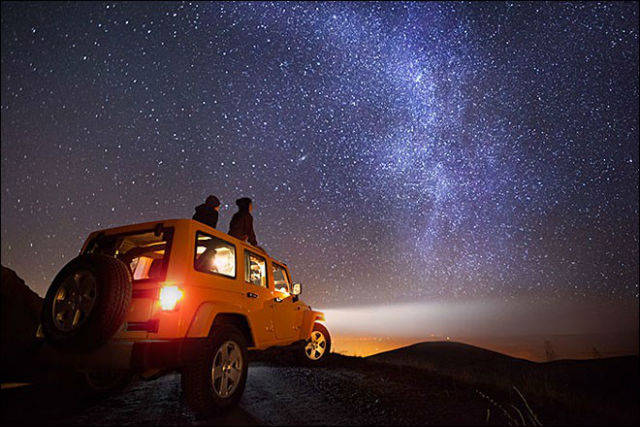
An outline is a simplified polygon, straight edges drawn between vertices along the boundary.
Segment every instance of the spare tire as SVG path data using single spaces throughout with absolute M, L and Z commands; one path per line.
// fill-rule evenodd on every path
M 83 254 L 70 261 L 55 277 L 44 299 L 41 322 L 43 332 L 48 343 L 59 349 L 74 351 L 89 351 L 99 347 L 105 343 L 117 332 L 124 321 L 131 300 L 132 280 L 130 271 L 123 262 L 115 258 L 100 254 Z

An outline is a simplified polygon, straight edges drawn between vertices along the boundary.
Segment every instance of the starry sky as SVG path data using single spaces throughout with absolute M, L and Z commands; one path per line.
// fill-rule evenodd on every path
M 226 231 L 238 197 L 253 197 L 257 242 L 292 268 L 294 280 L 302 282 L 305 302 L 322 306 L 488 298 L 580 302 L 583 298 L 638 304 L 638 3 L 90 3 L 2 3 L 1 177 L 2 264 L 13 269 L 42 296 L 57 271 L 77 254 L 86 235 L 95 229 L 165 218 L 189 217 L 209 193 L 222 199 L 220 229 Z

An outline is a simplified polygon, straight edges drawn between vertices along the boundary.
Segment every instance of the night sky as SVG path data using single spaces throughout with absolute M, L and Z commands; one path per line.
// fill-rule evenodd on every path
M 222 199 L 220 229 L 226 232 L 238 197 L 252 197 L 258 243 L 292 268 L 294 280 L 302 282 L 305 301 L 321 307 L 418 301 L 496 298 L 575 302 L 588 298 L 613 303 L 638 302 L 638 4 L 383 3 L 168 3 L 27 4 L 2 2 L 2 137 L 2 264 L 13 269 L 41 295 L 59 269 L 77 254 L 88 232 L 101 228 L 167 218 L 187 218 L 209 193 Z

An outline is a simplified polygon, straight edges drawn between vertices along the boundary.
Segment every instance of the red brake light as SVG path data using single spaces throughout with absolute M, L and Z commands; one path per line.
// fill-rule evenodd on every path
M 184 294 L 183 290 L 178 287 L 174 285 L 169 286 L 164 286 L 160 289 L 159 298 L 159 302 L 160 306 L 163 311 L 170 311 L 175 310 L 177 305 L 179 301 L 183 298 Z

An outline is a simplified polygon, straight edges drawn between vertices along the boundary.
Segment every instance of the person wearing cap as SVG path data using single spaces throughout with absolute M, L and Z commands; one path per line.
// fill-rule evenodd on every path
M 236 200 L 236 205 L 238 206 L 238 210 L 232 217 L 228 234 L 242 241 L 247 241 L 252 245 L 258 247 L 256 238 L 253 227 L 253 218 L 251 214 L 252 208 L 252 201 L 249 197 L 244 197 Z
M 220 201 L 215 195 L 211 195 L 207 197 L 205 202 L 195 208 L 195 213 L 192 218 L 193 219 L 211 227 L 216 228 L 218 220 L 218 213 L 220 206 Z

